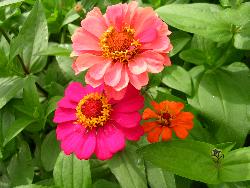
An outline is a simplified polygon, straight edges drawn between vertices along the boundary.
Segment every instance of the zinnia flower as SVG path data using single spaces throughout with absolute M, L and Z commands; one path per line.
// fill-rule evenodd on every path
M 193 120 L 194 116 L 192 113 L 188 112 L 182 112 L 183 107 L 184 109 L 184 104 L 180 102 L 166 101 L 159 102 L 159 104 L 154 101 L 151 102 L 152 107 L 153 105 L 154 110 L 149 109 L 151 108 L 146 108 L 143 113 L 143 118 L 144 120 L 153 119 L 153 121 L 148 122 L 144 122 L 143 125 L 144 132 L 148 134 L 147 137 L 148 141 L 152 143 L 154 142 L 158 142 L 160 136 L 163 141 L 167 141 L 171 139 L 172 135 L 172 131 L 174 131 L 177 137 L 184 139 L 188 136 L 188 130 L 192 129 L 193 127 Z
M 133 1 L 128 4 L 119 4 L 107 7 L 106 14 L 102 15 L 100 9 L 96 7 L 88 13 L 85 19 L 81 23 L 81 27 L 77 29 L 72 37 L 73 45 L 72 56 L 78 56 L 72 66 L 76 74 L 88 69 L 85 79 L 86 83 L 94 87 L 98 86 L 105 83 L 105 89 L 108 90 L 110 95 L 115 98 L 120 98 L 125 92 L 129 82 L 137 89 L 139 90 L 148 83 L 148 72 L 153 73 L 158 73 L 162 71 L 164 67 L 171 65 L 170 59 L 166 54 L 173 48 L 168 37 L 171 33 L 168 29 L 168 27 L 156 14 L 151 7 L 142 8 L 137 6 L 137 2 Z
M 54 120 L 53 121 L 58 124 L 56 131 L 57 139 L 61 141 L 61 148 L 67 155 L 74 153 L 80 159 L 89 159 L 94 153 L 98 159 L 105 160 L 111 158 L 115 153 L 121 150 L 125 147 L 125 139 L 136 141 L 143 135 L 143 130 L 139 124 L 141 117 L 138 111 L 144 106 L 144 99 L 137 90 L 132 87 L 128 87 L 128 91 L 125 95 L 123 99 L 119 101 L 109 100 L 103 91 L 103 87 L 102 85 L 96 88 L 94 88 L 88 85 L 84 87 L 79 82 L 73 82 L 65 89 L 65 96 L 57 103 L 58 107 L 55 112 Z

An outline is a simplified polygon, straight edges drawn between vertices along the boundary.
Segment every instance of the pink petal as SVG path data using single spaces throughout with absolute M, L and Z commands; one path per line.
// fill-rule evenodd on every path
M 65 138 L 61 141 L 61 147 L 63 151 L 64 151 L 66 155 L 68 155 L 75 151 L 75 149 L 80 145 L 78 145 L 82 138 L 82 135 L 75 132 L 71 134 Z
M 78 143 L 78 147 L 75 149 L 75 153 L 77 157 L 77 158 L 81 159 L 85 159 L 85 160 L 89 159 L 94 152 L 95 151 L 96 143 L 96 139 L 95 130 L 89 132 L 84 135 L 83 134 L 82 140 Z
M 121 31 L 122 27 L 124 23 L 124 19 L 128 8 L 128 5 L 126 4 L 122 4 L 120 3 L 115 5 L 109 6 L 107 8 L 106 13 L 107 21 L 108 21 L 110 25 L 114 26 L 117 31 Z
M 88 93 L 86 91 L 80 82 L 73 82 L 68 85 L 68 86 L 65 90 L 65 96 L 72 100 L 73 101 L 77 103 Z
M 142 32 L 135 37 L 138 38 L 141 43 L 146 43 L 151 42 L 156 39 L 157 35 L 157 32 L 155 28 L 152 28 L 148 29 Z
M 74 126 L 73 122 L 68 122 L 59 124 L 58 125 L 56 129 L 56 132 L 57 140 L 62 140 L 66 137 L 74 132 Z
M 121 73 L 123 65 L 122 63 L 118 62 L 114 63 L 113 63 L 107 70 L 104 77 L 104 81 L 106 85 L 112 86 L 116 86 L 119 82 L 121 78 Z
M 147 63 L 146 63 L 144 58 L 143 58 L 139 55 L 133 58 L 133 59 L 129 61 L 128 65 L 129 69 L 132 73 L 137 75 L 138 74 L 144 73 L 147 69 Z
M 169 55 L 163 54 L 162 54 L 164 58 L 164 65 L 166 66 L 170 66 L 171 65 L 171 61 L 169 57 L 167 56 Z
M 121 130 L 117 129 L 114 125 L 107 123 L 107 125 L 105 125 L 104 130 L 103 129 L 105 136 L 105 141 L 111 153 L 115 153 L 121 150 L 125 147 L 125 139 L 124 135 Z
M 92 11 L 89 12 L 84 20 L 82 20 L 81 25 L 83 28 L 92 34 L 99 38 L 100 38 L 101 35 L 106 31 L 108 27 L 105 21 L 99 8 L 95 7 Z
M 141 74 L 136 75 L 132 73 L 129 71 L 128 70 L 128 74 L 129 76 L 130 82 L 136 89 L 140 90 L 142 86 L 143 86 L 147 85 L 149 80 L 148 75 L 148 74 L 149 73 L 145 72 Z
M 132 21 L 132 27 L 135 28 L 136 32 L 135 33 L 135 37 L 138 38 L 138 36 L 141 36 L 141 33 L 148 31 L 146 30 L 155 29 L 155 30 L 158 29 L 161 25 L 162 21 L 159 19 L 154 11 L 151 7 L 147 7 L 145 8 L 137 9 L 136 12 L 136 17 L 135 15 Z
M 103 128 L 99 128 L 96 136 L 96 142 L 95 153 L 97 158 L 101 160 L 111 159 L 109 158 L 111 158 L 113 154 L 110 152 L 108 147 L 105 141 L 105 137 L 106 137 L 104 133 Z
M 65 108 L 75 109 L 77 105 L 78 104 L 74 102 L 69 99 L 70 98 L 65 97 L 63 98 L 57 103 L 58 107 Z
M 89 72 L 90 76 L 96 80 L 98 80 L 102 79 L 106 71 L 110 66 L 111 65 L 111 61 L 110 60 L 106 60 L 106 62 L 102 62 L 94 65 L 94 66 L 89 69 Z
M 76 120 L 76 116 L 75 113 L 76 111 L 72 109 L 69 109 L 57 108 L 55 112 L 55 115 L 53 121 L 55 123 L 61 123 L 65 122 L 72 121 Z
M 120 127 L 120 128 L 125 136 L 126 138 L 127 139 L 133 141 L 137 141 L 139 140 L 142 135 L 143 137 L 144 132 L 141 126 L 138 125 L 138 126 L 131 128 L 126 128 Z
M 119 100 L 123 98 L 125 94 L 126 90 L 126 88 L 123 89 L 119 91 L 117 91 L 112 87 L 105 85 L 105 93 L 109 99 Z
M 143 108 L 144 106 L 144 100 L 143 96 L 134 96 L 134 97 L 127 100 L 128 99 L 123 99 L 113 106 L 113 110 L 117 112 L 124 112 L 126 113 L 131 112 L 135 112 Z
M 146 50 L 152 50 L 164 53 L 167 53 L 171 51 L 172 50 L 172 46 L 169 39 L 166 35 L 165 33 L 163 34 L 158 34 L 158 35 L 154 41 L 142 44 L 143 45 L 139 48 Z
M 165 60 L 165 58 L 160 54 L 156 52 L 152 51 L 146 51 L 141 54 L 140 53 L 140 58 L 145 60 L 144 61 L 147 63 L 147 71 L 153 73 L 157 73 L 161 72 L 164 68 L 164 65 L 163 67 Z
M 92 54 L 87 53 L 83 53 L 85 54 L 82 54 L 78 57 L 77 58 L 72 68 L 73 68 L 76 74 L 77 74 L 90 68 L 96 65 L 97 64 L 103 63 L 104 64 L 108 61 L 101 56 L 97 56 Z
M 125 113 L 124 113 L 113 111 L 111 115 L 111 119 L 115 121 L 121 126 L 127 128 L 131 128 L 137 126 L 141 119 L 141 116 L 139 112 Z
M 120 91 L 128 86 L 129 80 L 129 79 L 127 71 L 127 65 L 123 65 L 122 68 L 121 73 L 121 77 L 119 83 L 113 88 L 117 91 Z
M 103 81 L 103 80 L 104 79 L 96 80 L 93 78 L 91 76 L 89 72 L 90 71 L 88 71 L 85 76 L 85 82 L 93 87 L 97 87 L 101 85 L 102 85 Z
M 80 27 L 81 28 L 76 29 L 75 33 L 73 34 L 71 39 L 73 43 L 72 42 L 72 47 L 75 54 L 78 55 L 79 55 L 85 51 L 95 51 L 100 52 L 101 50 L 99 43 L 99 39 L 98 38 L 87 31 Z
M 138 2 L 134 1 L 130 1 L 132 2 L 128 3 L 128 8 L 126 13 L 124 17 L 124 22 L 128 24 L 129 25 L 130 25 L 131 21 L 133 18 L 138 7 Z

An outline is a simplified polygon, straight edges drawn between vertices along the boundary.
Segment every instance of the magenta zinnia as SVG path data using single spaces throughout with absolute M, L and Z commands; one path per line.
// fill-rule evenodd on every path
M 73 68 L 76 74 L 89 69 L 85 77 L 85 81 L 92 86 L 96 87 L 104 83 L 105 87 L 111 97 L 117 98 L 121 98 L 124 94 L 129 83 L 130 82 L 135 88 L 139 90 L 148 83 L 148 72 L 153 73 L 158 73 L 162 71 L 165 66 L 172 65 L 167 54 L 172 48 L 168 35 L 172 32 L 168 31 L 168 27 L 156 14 L 151 7 L 142 8 L 137 6 L 137 2 L 133 1 L 128 4 L 119 4 L 107 7 L 107 12 L 103 16 L 99 8 L 95 8 L 87 14 L 86 18 L 81 23 L 81 27 L 77 29 L 72 37 L 73 45 L 73 56 L 78 56 L 73 64 Z
M 58 124 L 56 131 L 57 139 L 61 141 L 61 148 L 67 155 L 74 153 L 80 159 L 89 159 L 94 153 L 98 159 L 105 160 L 110 158 L 117 152 L 121 150 L 125 147 L 125 139 L 136 141 L 143 135 L 143 131 L 140 125 L 139 125 L 141 118 L 139 111 L 144 106 L 144 99 L 136 89 L 131 86 L 130 85 L 123 99 L 119 101 L 111 100 L 105 95 L 102 85 L 98 87 L 94 88 L 88 85 L 84 87 L 79 82 L 73 82 L 65 89 L 65 95 L 58 103 L 58 107 L 55 112 L 54 120 L 53 121 Z

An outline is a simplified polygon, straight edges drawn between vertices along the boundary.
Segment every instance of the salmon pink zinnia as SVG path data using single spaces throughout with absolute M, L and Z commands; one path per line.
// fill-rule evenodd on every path
M 96 7 L 88 13 L 85 19 L 81 23 L 81 27 L 77 29 L 72 37 L 73 45 L 72 56 L 78 56 L 72 66 L 76 74 L 89 69 L 85 77 L 85 82 L 95 87 L 105 83 L 105 90 L 114 98 L 121 98 L 130 82 L 135 88 L 139 90 L 148 83 L 148 72 L 153 73 L 158 73 L 162 71 L 164 67 L 171 65 L 170 59 L 166 54 L 173 48 L 168 37 L 171 33 L 168 29 L 168 27 L 156 14 L 151 7 L 142 8 L 137 6 L 137 2 L 133 1 L 128 4 L 119 4 L 107 7 L 106 14 L 102 15 L 100 9 Z
M 58 107 L 55 112 L 54 120 L 53 121 L 58 124 L 56 131 L 57 139 L 61 141 L 61 149 L 68 155 L 74 152 L 79 159 L 89 159 L 94 153 L 98 159 L 105 160 L 110 158 L 117 152 L 121 150 L 125 147 L 125 139 L 136 141 L 143 135 L 143 130 L 139 124 L 141 119 L 140 113 L 138 111 L 144 106 L 144 99 L 136 89 L 129 85 L 127 92 L 122 100 L 118 101 L 108 99 L 103 90 L 103 85 L 94 88 L 88 85 L 84 87 L 79 82 L 73 82 L 65 89 L 65 95 L 58 103 Z
M 185 139 L 188 135 L 188 130 L 192 129 L 194 124 L 193 121 L 194 115 L 190 112 L 183 112 L 182 109 L 184 108 L 184 104 L 180 102 L 168 101 L 167 100 L 159 103 L 157 103 L 154 101 L 151 102 L 152 106 L 153 106 L 154 110 L 149 109 L 151 108 L 146 108 L 143 113 L 143 119 L 146 120 L 150 119 L 153 121 L 148 122 L 144 122 L 143 126 L 144 132 L 148 134 L 147 137 L 148 141 L 152 143 L 153 142 L 157 142 L 159 141 L 159 137 L 161 137 L 163 141 L 167 141 L 171 139 L 172 135 L 172 131 L 174 131 L 177 137 L 183 139 Z

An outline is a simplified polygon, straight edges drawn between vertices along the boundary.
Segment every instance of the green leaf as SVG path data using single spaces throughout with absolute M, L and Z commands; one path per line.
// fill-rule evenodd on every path
M 15 137 L 26 127 L 30 124 L 34 122 L 33 118 L 26 116 L 21 117 L 23 118 L 18 119 L 12 124 L 8 130 L 7 134 L 6 132 L 6 137 L 5 137 L 3 145 L 5 145 Z
M 71 64 L 72 66 L 72 59 L 68 57 L 56 56 L 56 59 L 58 63 L 58 65 L 60 68 L 66 79 L 70 80 L 74 79 L 75 75 L 74 71 L 73 70 Z
M 249 22 L 241 28 L 240 29 L 235 35 L 234 38 L 234 46 L 239 49 L 248 50 L 250 50 L 250 22 Z
M 25 0 L 4 0 L 0 2 L 0 7 L 6 6 L 17 3 L 22 2 Z
M 109 169 L 110 167 L 111 171 L 115 176 L 120 184 L 122 188 L 147 188 L 147 185 L 145 175 L 141 168 L 143 168 L 140 163 L 143 163 L 142 159 L 134 152 L 130 151 L 128 149 L 126 150 L 116 154 L 112 159 L 108 161 Z
M 183 92 L 189 95 L 193 94 L 192 93 L 192 85 L 191 78 L 188 72 L 180 66 L 172 65 L 173 66 L 166 67 L 163 72 L 163 75 L 162 82 L 166 85 L 170 87 Z
M 158 168 L 152 165 L 151 163 L 147 162 L 146 165 L 146 170 L 147 174 L 148 182 L 151 188 L 176 188 L 174 174 L 171 173 L 167 171 L 160 168 Z
M 25 142 L 21 142 L 21 145 L 18 154 L 14 155 L 11 160 L 7 169 L 13 186 L 29 184 L 32 182 L 34 175 L 34 168 L 32 164 L 32 159 L 30 150 L 28 144 Z
M 222 16 L 223 10 L 220 6 L 212 4 L 200 3 L 195 3 L 191 4 L 174 4 L 166 5 L 157 9 L 156 11 L 163 20 L 170 25 L 184 31 L 193 33 L 198 34 L 211 39 L 218 42 L 220 41 L 223 42 L 229 41 L 232 37 L 231 28 L 231 24 L 225 20 Z
M 91 175 L 89 161 L 85 160 L 81 160 L 77 159 L 74 155 L 67 156 L 63 153 L 60 153 L 59 157 L 57 159 L 53 174 L 55 183 L 57 186 L 65 188 L 90 188 L 91 186 Z
M 235 141 L 236 143 L 236 147 L 243 145 L 248 132 L 250 128 L 249 101 L 250 91 L 249 84 L 250 86 L 249 68 L 242 68 L 241 70 L 238 68 L 234 71 L 222 69 L 218 69 L 214 71 L 208 71 L 204 73 L 203 69 L 198 70 L 197 68 L 190 72 L 190 76 L 191 74 L 194 83 L 194 87 L 196 91 L 193 97 L 188 99 L 189 104 L 198 110 L 206 121 L 207 121 L 209 130 L 214 136 L 216 140 L 220 143 Z
M 113 182 L 108 181 L 103 179 L 100 179 L 98 180 L 94 183 L 93 188 L 119 188 L 121 187 L 117 184 Z
M 35 73 L 41 71 L 44 67 L 46 64 L 46 57 L 44 56 L 38 56 L 38 53 L 47 48 L 48 44 L 48 32 L 47 21 L 45 16 L 43 10 L 42 4 L 38 1 L 37 1 L 34 6 L 32 10 L 26 20 L 17 37 L 15 38 L 11 41 L 10 52 L 10 60 L 13 60 L 14 57 L 22 52 L 23 56 L 23 59 L 25 64 L 31 72 Z
M 211 157 L 211 152 L 214 147 L 213 145 L 203 142 L 194 141 L 188 140 L 190 141 L 177 141 L 165 142 L 153 144 L 148 145 L 139 150 L 142 154 L 144 158 L 156 166 L 167 170 L 178 175 L 194 180 L 200 181 L 213 184 L 221 182 L 218 178 L 218 171 L 216 167 L 214 162 Z
M 80 27 L 79 26 L 72 24 L 68 24 L 68 29 L 70 33 L 70 35 L 73 35 L 76 29 Z
M 57 106 L 57 102 L 63 97 L 60 96 L 55 96 L 51 98 L 48 103 L 45 115 L 46 117 L 55 110 Z
M 169 57 L 173 56 L 182 50 L 189 41 L 190 41 L 191 37 L 190 35 L 184 32 L 180 31 L 175 31 L 170 35 L 170 39 L 173 46 L 173 50 L 172 50 L 169 55 L 171 56 Z
M 24 88 L 23 93 L 23 100 L 24 104 L 30 108 L 32 108 L 40 106 L 39 98 L 37 89 L 35 83 L 35 78 L 31 76 L 27 78 Z
M 45 186 L 34 184 L 29 184 L 31 185 L 25 185 L 17 186 L 14 188 L 57 188 L 54 186 Z
M 56 139 L 56 135 L 55 131 L 51 131 L 45 138 L 41 146 L 41 160 L 45 170 L 48 171 L 49 171 L 53 170 L 56 160 L 60 152 L 60 149 L 58 141 Z
M 24 79 L 20 77 L 15 77 L 17 76 L 13 77 L 0 78 L 0 89 L 1 87 L 0 94 L 0 109 L 11 99 L 23 88 L 24 84 Z
M 70 46 L 68 45 L 70 44 L 61 44 L 53 43 L 49 43 L 49 44 L 48 48 L 44 49 L 43 51 L 39 52 L 39 55 L 43 55 L 58 56 L 69 56 L 72 50 Z
M 222 166 L 220 170 L 220 174 L 219 175 L 221 179 L 225 182 L 236 182 L 241 181 L 250 180 L 250 170 L 249 172 L 250 166 L 250 147 L 244 147 L 246 148 L 241 148 L 230 152 L 226 155 L 225 156 L 224 160 L 222 160 Z
M 180 53 L 180 58 L 187 62 L 192 63 L 196 65 L 201 65 L 206 63 L 207 61 L 205 54 L 200 50 L 198 49 L 187 49 L 189 50 L 185 50 Z
M 71 10 L 67 13 L 61 26 L 62 28 L 65 24 L 66 25 L 78 19 L 79 18 L 80 18 L 79 14 L 73 9 Z

